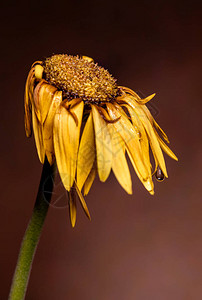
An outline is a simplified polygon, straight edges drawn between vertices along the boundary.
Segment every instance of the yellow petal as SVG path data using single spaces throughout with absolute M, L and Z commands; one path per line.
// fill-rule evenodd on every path
M 76 192 L 74 188 L 70 188 L 72 189 L 69 191 L 67 191 L 68 197 L 69 209 L 70 219 L 72 227 L 75 227 L 76 219 L 77 208 L 76 207 L 76 195 L 75 191 Z
M 86 215 L 89 219 L 90 221 L 91 219 L 90 214 L 85 201 L 82 194 L 77 185 L 75 181 L 75 185 L 76 191 L 77 193 L 82 207 Z
M 40 123 L 43 125 L 44 122 L 46 118 L 55 93 L 57 89 L 57 88 L 51 85 L 47 84 L 45 80 L 41 80 L 38 84 L 34 90 L 34 105 L 36 114 Z
M 93 166 L 84 184 L 84 196 L 86 196 L 88 194 L 93 183 L 97 172 L 96 167 L 97 166 Z
M 80 133 L 81 121 L 82 121 L 83 107 L 84 106 L 83 101 L 76 106 L 72 107 L 72 112 L 77 116 L 78 122 L 78 126 L 75 122 L 74 119 L 67 109 L 61 106 L 57 109 L 54 120 L 54 130 L 53 128 L 55 154 L 59 172 L 63 183 L 68 192 L 74 183 L 75 175 L 78 149 Z
M 137 170 L 138 170 L 137 174 L 139 174 L 146 181 L 149 176 L 149 172 L 148 170 L 150 166 L 145 166 L 142 154 L 141 147 L 138 135 L 130 121 L 127 118 L 122 112 L 121 109 L 116 109 L 113 104 L 107 103 L 107 108 L 112 119 L 116 118 L 121 115 L 121 119 L 115 123 L 114 124 L 114 125 L 116 129 L 119 133 L 124 141 L 125 141 L 126 147 L 131 155 Z
M 25 86 L 24 103 L 24 116 L 25 128 L 26 136 L 29 137 L 31 136 L 32 132 L 32 114 L 31 109 L 32 111 L 32 106 L 29 92 L 31 85 L 31 79 L 33 78 L 34 74 L 34 68 L 32 68 L 29 73 L 27 78 Z
M 34 108 L 32 108 L 32 112 L 33 128 L 35 140 L 37 150 L 40 162 L 43 164 L 45 159 L 45 152 L 43 140 L 43 136 L 42 127 L 37 118 L 35 113 Z
M 53 97 L 52 103 L 51 103 L 49 111 L 47 115 L 47 117 L 43 125 L 43 132 L 44 144 L 46 155 L 50 165 L 52 165 L 54 161 L 55 157 L 54 153 L 53 136 L 53 126 L 54 118 L 56 111 L 58 107 L 62 101 L 62 92 L 60 91 L 56 91 Z
M 125 144 L 123 140 L 115 128 L 114 125 L 109 125 L 111 137 L 112 149 L 112 155 L 113 153 L 112 160 L 112 169 L 118 181 L 128 194 L 132 194 L 132 185 L 130 173 L 125 155 Z
M 96 152 L 95 145 L 95 140 L 93 123 L 92 112 L 90 112 L 90 113 L 85 126 L 83 132 L 80 143 L 78 155 L 77 172 L 77 184 L 79 189 L 81 190 L 83 186 L 83 185 L 87 178 L 92 168 L 95 158 L 95 150 Z
M 108 127 L 106 123 L 100 115 L 98 111 L 94 105 L 92 105 L 92 109 L 94 126 L 95 133 L 96 149 L 97 165 L 99 177 L 102 182 L 106 181 L 110 173 L 111 169 L 112 159 L 111 140 L 110 133 Z

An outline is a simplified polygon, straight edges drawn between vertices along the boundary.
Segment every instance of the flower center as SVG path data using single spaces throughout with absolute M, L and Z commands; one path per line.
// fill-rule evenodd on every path
M 45 79 L 51 84 L 57 87 L 58 89 L 63 91 L 64 96 L 70 99 L 77 98 L 81 98 L 86 101 L 95 102 L 110 101 L 119 95 L 119 90 L 116 81 L 108 71 L 102 67 L 99 66 L 93 62 L 77 56 L 73 56 L 64 54 L 54 55 L 50 57 L 45 59 L 44 65 Z

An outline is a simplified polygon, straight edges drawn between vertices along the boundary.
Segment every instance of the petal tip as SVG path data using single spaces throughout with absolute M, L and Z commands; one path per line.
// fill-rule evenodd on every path
M 71 219 L 71 227 L 74 229 L 75 228 L 76 220 L 73 222 Z
M 148 192 L 152 195 L 154 195 L 155 191 L 154 193 L 154 190 Z

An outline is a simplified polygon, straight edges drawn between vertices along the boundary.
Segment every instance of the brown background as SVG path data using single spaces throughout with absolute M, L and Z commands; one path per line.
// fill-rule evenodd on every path
M 71 229 L 64 198 L 50 208 L 39 247 L 36 254 L 26 299 L 73 300 L 135 300 L 177 300 L 202 299 L 202 254 L 201 143 L 201 119 L 202 95 L 201 91 L 202 47 L 202 18 L 200 1 L 127 1 L 120 2 L 94 1 L 66 1 L 65 5 L 57 1 L 42 1 L 28 2 L 4 2 L 1 6 L 1 99 L 1 155 L 0 159 L 1 173 L 0 228 L 1 232 L 0 263 L 0 299 L 7 299 L 10 284 L 23 234 L 32 211 L 42 167 L 38 160 L 33 139 L 26 140 L 23 124 L 23 96 L 25 80 L 31 64 L 35 61 L 55 53 L 82 54 L 91 56 L 100 64 L 108 68 L 121 85 L 127 86 L 146 95 L 157 92 L 153 103 L 160 113 L 155 117 L 170 137 L 172 150 L 180 157 L 178 163 L 167 158 L 169 177 L 163 184 L 155 182 L 155 197 L 150 196 L 132 171 L 134 195 L 130 196 L 124 193 L 112 174 L 105 184 L 96 181 L 86 200 L 93 220 L 89 223 L 79 206 L 76 228 Z M 64 192 L 58 182 L 55 201 L 60 193 L 64 196 Z

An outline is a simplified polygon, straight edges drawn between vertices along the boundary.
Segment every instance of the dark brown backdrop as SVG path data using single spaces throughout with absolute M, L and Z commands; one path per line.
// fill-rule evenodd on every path
M 171 139 L 171 147 L 179 157 L 179 164 L 167 158 L 169 179 L 161 184 L 155 183 L 155 197 L 149 196 L 132 171 L 134 196 L 126 195 L 112 174 L 104 185 L 97 180 L 87 198 L 87 202 L 92 216 L 92 222 L 88 221 L 79 207 L 77 224 L 74 230 L 70 227 L 67 208 L 59 208 L 66 203 L 62 202 L 50 208 L 39 247 L 36 254 L 26 299 L 70 300 L 135 300 L 185 300 L 202 298 L 202 254 L 201 143 L 201 119 L 202 95 L 201 91 L 202 47 L 202 18 L 200 1 L 125 1 L 121 2 L 95 1 L 66 1 L 65 5 L 57 1 L 36 1 L 30 2 L 20 1 L 16 2 L 8 1 L 1 4 L 1 100 L 1 181 L 0 224 L 1 236 L 0 259 L 0 299 L 7 299 L 9 289 L 22 237 L 33 207 L 41 171 L 41 166 L 38 160 L 33 139 L 29 140 L 25 138 L 23 123 L 23 96 L 25 79 L 31 64 L 36 60 L 55 53 L 82 54 L 91 56 L 100 64 L 108 68 L 121 85 L 127 86 L 146 95 L 157 92 L 153 103 L 160 113 L 156 117 Z M 64 192 L 59 186 L 57 191 Z

